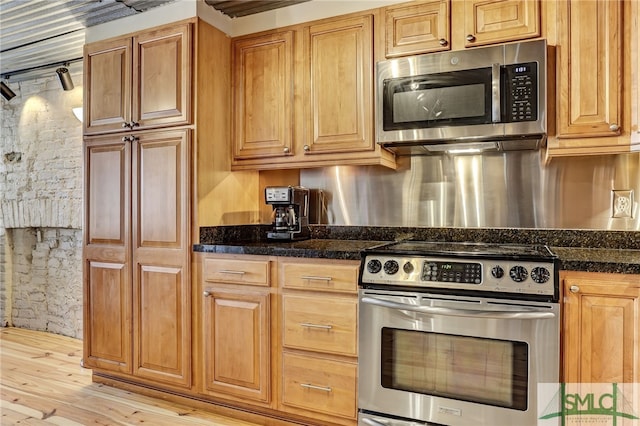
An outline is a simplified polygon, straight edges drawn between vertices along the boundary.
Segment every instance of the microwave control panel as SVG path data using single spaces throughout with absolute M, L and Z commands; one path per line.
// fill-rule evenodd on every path
M 502 109 L 505 115 L 505 122 L 513 122 L 536 121 L 538 118 L 538 89 L 537 85 L 538 73 L 538 66 L 537 62 L 523 63 L 506 65 L 502 67 L 503 79 L 503 88 L 504 92 Z

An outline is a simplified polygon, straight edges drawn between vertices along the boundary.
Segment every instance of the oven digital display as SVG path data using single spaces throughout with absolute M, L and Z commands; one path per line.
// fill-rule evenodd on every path
M 473 284 L 482 284 L 482 266 L 480 263 L 466 262 L 449 262 L 425 261 L 423 264 L 421 277 L 422 281 L 441 282 L 449 282 Z

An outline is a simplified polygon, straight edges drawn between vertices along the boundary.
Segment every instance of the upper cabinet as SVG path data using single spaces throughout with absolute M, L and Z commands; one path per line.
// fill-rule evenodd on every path
M 303 81 L 307 86 L 304 91 L 308 122 L 306 142 L 302 148 L 307 154 L 364 151 L 373 151 L 375 147 L 373 129 L 373 15 L 366 15 L 347 19 L 322 23 L 306 27 L 303 32 L 304 38 L 305 77 Z
M 437 0 L 439 1 L 415 2 L 384 8 L 385 42 L 385 56 L 389 58 L 401 56 L 428 53 L 447 50 L 451 49 L 450 8 L 450 0 Z
M 540 0 L 502 0 L 496 1 L 476 0 L 470 1 L 458 2 L 464 5 L 464 33 L 465 47 L 472 47 L 539 37 L 541 33 Z
M 404 3 L 383 8 L 385 56 L 389 58 L 448 50 L 457 50 L 484 45 L 501 43 L 533 38 L 541 37 L 541 4 L 539 0 L 501 0 L 497 1 L 475 0 L 458 1 L 444 0 L 429 0 Z
M 598 1 L 574 1 L 560 0 L 556 3 L 557 29 L 557 84 L 556 88 L 557 106 L 557 134 L 548 140 L 548 156 L 624 153 L 640 149 L 640 138 L 638 134 L 638 87 L 639 83 L 638 44 L 638 25 L 639 7 L 637 2 L 624 0 Z M 632 117 L 632 103 L 636 112 Z
M 232 144 L 233 148 L 232 170 L 301 168 L 348 164 L 379 164 L 395 168 L 394 154 L 380 148 L 375 142 L 373 117 L 374 37 L 374 11 L 318 21 L 234 39 L 232 48 L 233 114 Z
M 283 156 L 292 152 L 293 98 L 293 31 L 283 31 L 239 40 L 233 43 L 232 61 L 233 111 L 233 125 L 232 129 L 233 155 L 235 159 L 245 159 Z
M 130 36 L 86 45 L 84 53 L 86 80 L 85 84 L 84 127 L 84 134 L 95 134 L 157 127 L 161 126 L 189 124 L 191 119 L 191 47 L 192 27 L 190 23 L 183 23 L 178 25 L 167 26 Z

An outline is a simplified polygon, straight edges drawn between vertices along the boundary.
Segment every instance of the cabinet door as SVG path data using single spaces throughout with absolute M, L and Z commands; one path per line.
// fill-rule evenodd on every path
M 304 150 L 307 154 L 374 150 L 372 118 L 373 114 L 372 97 L 373 90 L 372 81 L 373 70 L 372 47 L 372 29 L 373 17 L 369 15 L 358 17 L 314 25 L 305 28 L 306 69 L 305 73 L 309 86 L 307 90 L 308 122 L 308 134 Z
M 450 50 L 451 46 L 450 21 L 450 0 L 439 0 L 422 3 L 388 7 L 384 10 L 386 58 Z
M 215 395 L 223 397 L 227 395 L 260 402 L 270 402 L 270 295 L 266 292 L 256 292 L 240 290 L 225 290 L 219 289 L 205 289 L 203 321 L 204 375 L 205 390 Z
M 600 274 L 568 274 L 564 281 L 564 336 L 563 340 L 564 362 L 564 383 L 640 383 L 640 280 L 638 276 L 632 275 Z
M 557 130 L 559 138 L 574 138 L 604 136 L 616 136 L 620 134 L 621 121 L 622 69 L 622 10 L 623 2 L 618 0 L 604 1 L 563 1 L 558 2 L 558 13 L 559 31 L 558 50 L 559 54 L 557 92 L 558 103 Z
M 191 120 L 192 28 L 190 23 L 167 27 L 137 35 L 133 39 L 133 86 L 135 90 L 132 100 L 132 119 L 134 127 L 144 128 L 171 124 L 172 125 L 189 124 Z
M 133 144 L 132 227 L 133 249 L 133 274 L 134 290 L 133 294 L 134 330 L 134 375 L 177 385 L 190 387 L 191 345 L 190 275 L 189 218 L 189 174 L 190 142 L 188 130 L 141 134 Z
M 129 210 L 130 206 L 131 151 L 129 145 L 116 138 L 97 138 L 84 143 L 85 199 L 83 265 L 84 307 L 84 366 L 131 374 L 131 274 L 130 263 L 131 255 Z
M 293 32 L 286 31 L 259 37 L 234 41 L 232 54 L 233 98 L 232 109 L 234 117 L 232 135 L 234 159 L 240 159 L 283 156 L 292 153 L 293 110 L 293 77 L 292 73 L 293 59 Z
M 129 123 L 131 115 L 131 76 L 132 54 L 131 38 L 121 39 L 94 43 L 85 45 L 84 50 L 84 134 L 91 134 L 121 131 L 124 123 Z
M 539 37 L 541 25 L 540 14 L 540 0 L 499 0 L 495 1 L 479 0 L 466 0 L 464 4 L 465 10 L 464 15 L 465 47 L 469 47 L 506 42 L 530 38 Z

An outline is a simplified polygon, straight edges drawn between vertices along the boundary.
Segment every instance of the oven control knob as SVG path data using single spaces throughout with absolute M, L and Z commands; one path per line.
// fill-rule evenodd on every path
M 515 266 L 510 269 L 510 276 L 513 281 L 519 283 L 525 281 L 528 277 L 528 273 L 527 269 L 522 266 L 517 265 L 519 266 Z
M 384 267 L 384 272 L 389 275 L 392 275 L 398 272 L 399 268 L 399 265 L 397 261 L 393 260 L 389 260 L 385 262 Z
M 547 282 L 550 278 L 550 271 L 543 267 L 534 267 L 531 271 L 531 277 L 534 282 L 539 284 L 543 284 Z
M 378 260 L 376 259 L 372 259 L 374 260 L 370 260 L 367 264 L 367 271 L 372 274 L 376 274 L 381 271 L 382 267 L 382 263 Z
M 410 274 L 412 273 L 414 269 L 414 265 L 410 262 L 406 262 L 403 266 L 403 271 L 408 274 Z
M 504 271 L 502 267 L 498 265 L 496 265 L 491 269 L 491 273 L 493 277 L 499 279 L 503 277 L 504 275 Z

